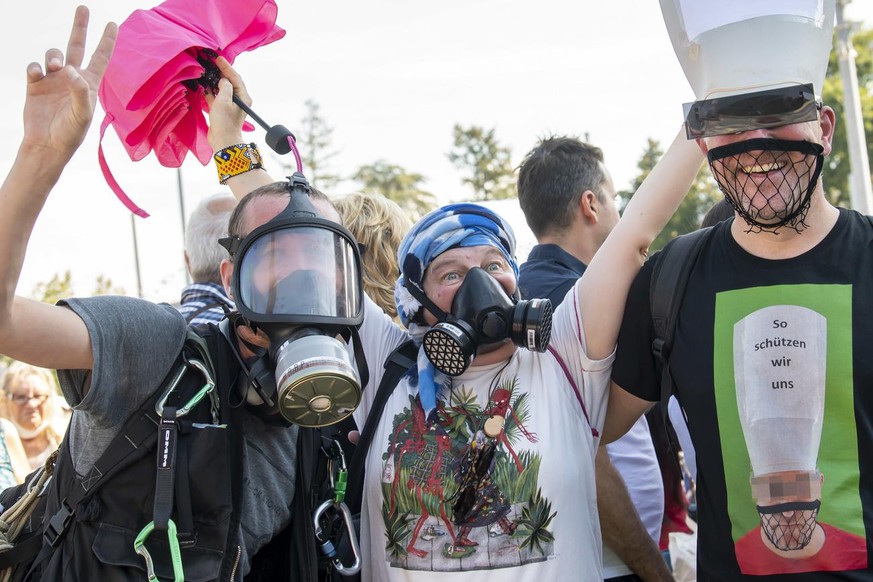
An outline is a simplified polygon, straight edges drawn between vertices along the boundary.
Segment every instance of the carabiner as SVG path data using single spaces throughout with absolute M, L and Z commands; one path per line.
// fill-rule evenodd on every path
M 215 384 L 214 380 L 209 370 L 202 361 L 195 359 L 188 360 L 186 357 L 183 364 L 179 366 L 179 370 L 174 378 L 157 402 L 155 406 L 155 410 L 159 416 L 163 416 L 163 409 L 166 402 L 172 392 L 177 388 L 179 383 L 190 367 L 194 368 L 200 372 L 204 378 L 206 382 L 202 388 L 182 407 L 178 409 L 176 414 L 177 418 L 187 415 L 203 398 L 206 394 L 210 394 L 212 401 L 212 414 L 214 423 L 218 425 L 218 420 L 217 401 L 211 396 L 214 392 Z
M 347 485 L 347 477 L 348 473 L 344 453 L 339 442 L 334 438 L 330 451 L 327 451 L 328 461 L 328 473 L 330 481 L 330 486 L 334 493 L 334 497 L 333 501 L 337 504 L 344 502 Z M 335 469 L 334 464 L 338 461 L 339 467 Z M 334 474 L 336 471 L 336 479 Z
M 333 500 L 325 500 L 315 511 L 313 515 L 313 520 L 315 528 L 315 535 L 317 540 L 322 543 L 321 551 L 327 558 L 332 558 L 331 562 L 339 574 L 345 576 L 352 576 L 358 573 L 361 567 L 361 563 L 360 552 L 357 537 L 354 530 L 352 516 L 346 504 L 343 501 L 338 503 Z M 323 514 L 330 506 L 341 511 L 352 548 L 354 559 L 355 560 L 352 566 L 345 566 L 336 554 L 333 544 L 330 540 L 322 540 L 322 536 L 323 532 L 320 525 L 320 519 Z
M 174 575 L 174 582 L 184 582 L 184 574 L 176 526 L 171 518 L 168 522 L 168 534 L 171 557 Z M 136 553 L 144 558 L 146 565 L 147 577 L 150 582 L 158 580 L 154 570 L 154 566 L 152 558 L 148 550 L 145 546 L 145 541 L 154 529 L 154 520 L 143 528 L 137 536 L 134 543 L 134 549 Z

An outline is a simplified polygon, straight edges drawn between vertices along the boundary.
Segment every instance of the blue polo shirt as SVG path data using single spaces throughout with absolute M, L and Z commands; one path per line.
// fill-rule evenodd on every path
M 537 298 L 549 298 L 554 309 L 562 302 L 567 293 L 586 269 L 586 265 L 557 245 L 551 244 L 538 244 L 531 249 L 527 261 L 520 266 L 519 283 L 521 294 L 524 299 Z

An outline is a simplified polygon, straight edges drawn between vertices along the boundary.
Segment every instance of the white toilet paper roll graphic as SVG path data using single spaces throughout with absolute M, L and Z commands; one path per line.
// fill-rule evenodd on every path
M 827 320 L 812 309 L 796 306 L 772 306 L 755 311 L 734 325 L 734 364 L 737 404 L 754 476 L 789 470 L 815 471 L 820 442 L 825 400 L 825 387 L 827 352 Z

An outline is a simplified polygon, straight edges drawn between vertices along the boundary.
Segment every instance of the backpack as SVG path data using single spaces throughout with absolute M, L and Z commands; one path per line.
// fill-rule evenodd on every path
M 660 369 L 660 400 L 646 415 L 650 423 L 651 433 L 669 502 L 675 494 L 674 482 L 683 477 L 683 467 L 679 455 L 681 448 L 674 428 L 668 416 L 669 399 L 675 388 L 670 365 L 670 358 L 678 319 L 690 275 L 695 265 L 701 249 L 713 230 L 710 226 L 675 238 L 668 242 L 660 252 L 652 273 L 649 298 L 655 336 L 651 348 L 656 360 L 656 369 Z
M 652 274 L 649 298 L 655 336 L 651 348 L 661 375 L 659 403 L 662 417 L 667 423 L 667 405 L 675 387 L 670 366 L 670 356 L 681 306 L 684 298 L 688 280 L 698 258 L 701 248 L 712 232 L 712 227 L 708 227 L 671 239 L 660 252 Z
M 75 471 L 69 445 L 69 428 L 58 451 L 51 479 L 39 494 L 36 505 L 11 549 L 0 549 L 0 567 L 10 567 L 3 580 L 37 580 L 88 579 L 106 581 L 142 579 L 149 575 L 171 580 L 184 574 L 186 580 L 231 579 L 235 570 L 236 552 L 242 444 L 238 411 L 226 405 L 233 357 L 216 358 L 221 367 L 216 368 L 210 355 L 223 356 L 227 346 L 216 325 L 190 330 L 181 351 L 158 390 L 129 419 L 86 476 L 80 478 Z M 12 507 L 38 475 L 39 469 L 22 485 L 5 490 L 0 497 L 3 507 Z

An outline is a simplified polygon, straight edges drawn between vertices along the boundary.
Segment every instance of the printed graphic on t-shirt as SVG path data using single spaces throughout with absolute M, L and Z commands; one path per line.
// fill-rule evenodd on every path
M 386 559 L 392 566 L 409 570 L 458 571 L 512 567 L 545 560 L 554 554 L 553 520 L 556 514 L 549 499 L 543 498 L 539 486 L 540 455 L 525 448 L 539 439 L 530 424 L 529 393 L 517 390 L 517 378 L 513 376 L 497 383 L 486 402 L 480 402 L 471 388 L 455 386 L 427 419 L 417 396 L 393 419 L 392 432 L 382 467 L 382 515 L 386 528 Z
M 753 575 L 865 569 L 868 562 L 859 491 L 859 470 L 853 394 L 851 287 L 844 285 L 782 285 L 720 292 L 716 299 L 713 373 L 729 513 L 738 564 L 743 573 Z

